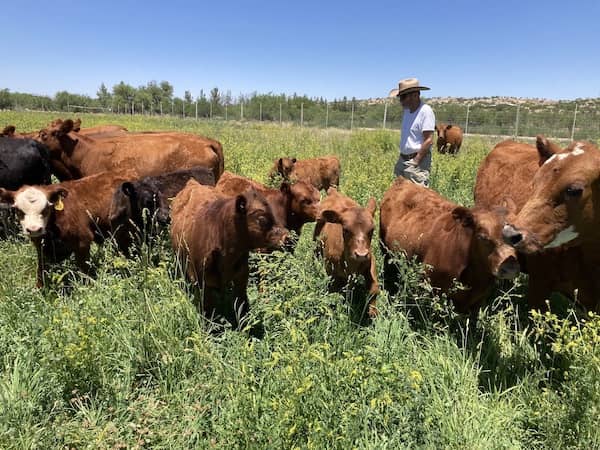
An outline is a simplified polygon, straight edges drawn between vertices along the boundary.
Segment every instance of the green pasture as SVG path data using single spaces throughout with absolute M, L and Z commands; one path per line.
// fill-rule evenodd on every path
M 294 254 L 252 255 L 249 290 L 252 322 L 262 322 L 264 338 L 255 340 L 246 333 L 228 330 L 219 334 L 198 314 L 190 300 L 190 288 L 179 274 L 167 239 L 153 243 L 131 261 L 121 256 L 109 245 L 94 248 L 92 258 L 98 274 L 92 279 L 76 272 L 72 262 L 57 267 L 47 288 L 35 289 L 35 250 L 19 235 L 0 242 L 0 448 L 37 449 L 187 449 L 198 448 L 433 449 L 600 448 L 600 317 L 574 310 L 561 298 L 551 314 L 527 313 L 525 276 L 498 286 L 476 321 L 456 315 L 444 297 L 440 298 L 423 278 L 421 266 L 398 256 L 402 288 L 392 297 L 384 288 L 378 302 L 380 316 L 370 324 L 357 324 L 355 311 L 362 299 L 360 289 L 343 296 L 327 293 L 327 278 L 322 264 L 314 258 L 311 223 L 305 229 Z M 295 126 L 150 117 L 81 114 L 83 127 L 116 122 L 131 130 L 179 130 L 211 136 L 223 144 L 226 169 L 264 182 L 275 158 L 288 155 L 301 158 L 329 154 L 339 155 L 342 163 L 341 190 L 364 205 L 371 196 L 379 201 L 393 179 L 392 170 L 397 157 L 398 132 L 300 128 Z M 470 206 L 476 169 L 495 141 L 467 136 L 459 156 L 433 155 L 432 187 L 458 203 Z M 57 117 L 53 114 L 0 111 L 0 125 L 15 124 L 18 131 L 35 131 Z M 378 267 L 382 261 L 377 245 Z

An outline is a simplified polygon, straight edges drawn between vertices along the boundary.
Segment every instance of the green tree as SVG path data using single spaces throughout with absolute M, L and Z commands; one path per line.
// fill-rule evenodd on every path
M 106 108 L 111 102 L 111 95 L 106 87 L 104 83 L 102 83 L 99 88 L 97 92 L 97 95 L 98 101 L 102 107 Z
M 11 98 L 11 96 L 8 89 L 4 89 L 0 90 L 0 108 L 11 108 L 13 105 Z

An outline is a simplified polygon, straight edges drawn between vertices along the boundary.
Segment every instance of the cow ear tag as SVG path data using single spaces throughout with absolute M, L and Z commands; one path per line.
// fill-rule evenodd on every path
M 57 211 L 61 211 L 64 209 L 64 205 L 60 196 L 59 199 L 55 202 L 54 207 L 55 210 Z

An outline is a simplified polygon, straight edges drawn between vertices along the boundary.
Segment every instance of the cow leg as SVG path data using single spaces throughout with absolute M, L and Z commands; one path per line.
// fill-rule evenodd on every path
M 35 244 L 37 256 L 37 263 L 36 286 L 38 288 L 42 288 L 44 285 L 44 273 L 45 271 L 44 256 L 41 243 L 37 243 Z
M 377 296 L 379 293 L 379 285 L 377 281 L 376 274 L 376 270 L 375 261 L 372 256 L 370 271 L 366 274 L 365 278 L 366 284 L 369 289 L 368 295 L 367 310 L 368 317 L 372 319 L 378 315 L 378 311 L 376 305 Z
M 93 271 L 89 260 L 90 258 L 90 243 L 81 242 L 79 246 L 75 253 L 76 263 L 81 272 L 87 275 L 92 275 Z
M 234 326 L 239 329 L 244 325 L 244 319 L 249 311 L 249 303 L 247 295 L 248 273 L 248 266 L 247 263 L 235 274 L 233 281 L 233 300 L 232 298 Z

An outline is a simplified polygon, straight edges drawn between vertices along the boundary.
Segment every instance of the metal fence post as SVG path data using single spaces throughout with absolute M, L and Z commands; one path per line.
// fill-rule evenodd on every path
M 196 99 L 195 106 L 195 118 L 197 121 L 198 117 L 198 102 Z
M 387 99 L 385 100 L 384 101 L 384 108 L 383 125 L 383 129 L 387 128 L 386 127 L 387 111 L 388 107 L 388 103 Z
M 300 126 L 303 127 L 303 103 L 301 103 L 301 113 L 300 122 Z
M 351 113 L 351 118 L 350 129 L 352 132 L 353 128 L 354 112 L 354 101 L 352 104 Z
M 515 126 L 514 137 L 516 138 L 518 135 L 519 117 L 520 108 L 520 104 L 517 104 L 516 117 Z
M 469 133 L 468 132 L 469 118 L 470 108 L 470 104 L 467 104 L 466 122 L 465 123 L 465 134 Z
M 282 126 L 282 105 L 280 102 L 279 114 L 280 112 L 279 116 L 280 114 L 280 126 Z
M 330 103 L 326 102 L 326 113 L 325 128 L 328 128 L 328 124 L 329 108 L 329 104 Z
M 243 99 L 240 103 L 240 111 L 241 109 L 240 116 L 241 114 L 240 120 L 243 120 Z
M 573 142 L 574 138 L 574 135 L 576 122 L 577 110 L 577 104 L 576 102 L 574 112 L 572 128 L 571 133 L 571 139 Z

